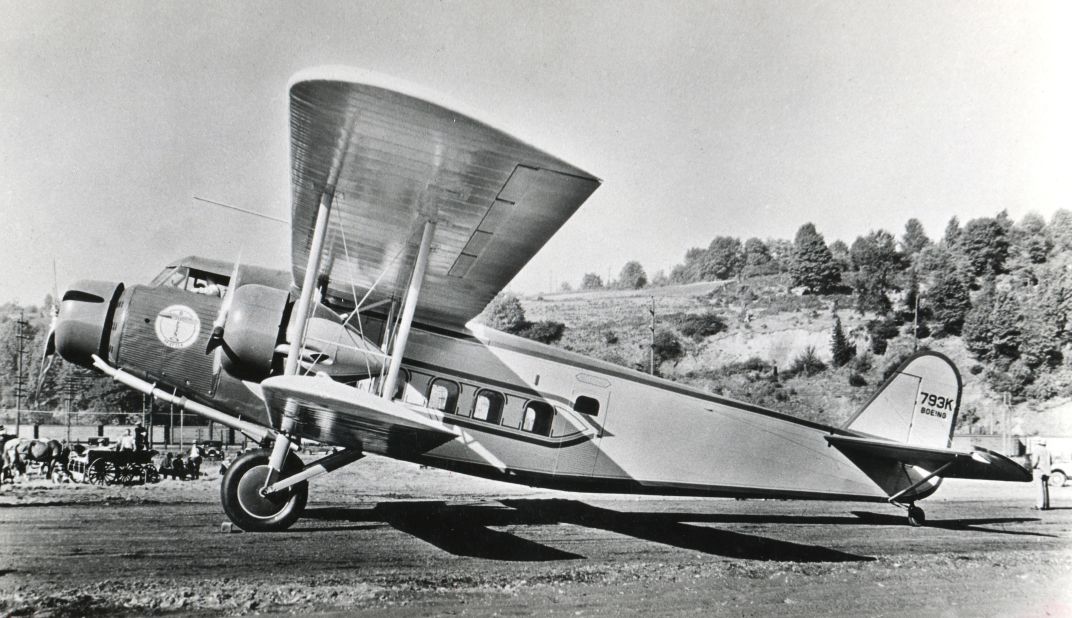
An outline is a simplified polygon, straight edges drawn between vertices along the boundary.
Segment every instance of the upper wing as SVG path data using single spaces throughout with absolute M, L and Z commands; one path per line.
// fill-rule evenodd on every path
M 290 98 L 293 208 L 292 215 L 292 263 L 295 282 L 302 283 L 321 195 L 334 189 L 334 203 L 321 273 L 328 276 L 329 295 L 341 301 L 351 297 L 353 284 L 359 295 L 379 281 L 371 298 L 400 297 L 404 293 L 418 248 L 424 219 L 438 222 L 416 316 L 418 320 L 459 327 L 477 315 L 547 241 L 600 184 L 596 178 L 462 112 L 440 96 L 385 77 L 349 69 L 327 68 L 304 71 L 291 80 Z
M 875 439 L 846 436 L 831 435 L 826 437 L 827 441 L 859 465 L 867 460 L 882 460 L 917 466 L 930 472 L 953 462 L 938 475 L 944 478 L 958 478 L 1025 482 L 1032 480 L 1032 473 L 1004 455 L 978 447 L 971 452 L 929 447 L 921 447 Z

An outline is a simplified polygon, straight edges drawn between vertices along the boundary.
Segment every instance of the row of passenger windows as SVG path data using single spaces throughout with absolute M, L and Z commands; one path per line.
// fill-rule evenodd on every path
M 507 396 L 497 391 L 484 388 L 477 389 L 473 396 L 471 412 L 467 405 L 459 406 L 462 390 L 458 383 L 444 378 L 433 378 L 428 383 L 425 401 L 419 401 L 419 393 L 405 370 L 402 377 L 405 382 L 396 395 L 411 403 L 417 403 L 450 414 L 458 414 L 496 425 L 504 424 L 504 411 L 507 406 Z M 546 436 L 550 436 L 555 426 L 555 408 L 550 404 L 541 400 L 526 400 L 523 406 L 519 426 L 516 411 L 513 421 L 509 425 L 527 432 Z M 599 414 L 599 401 L 586 396 L 579 396 L 573 406 L 575 411 L 594 416 Z M 564 426 L 561 432 L 555 430 L 556 434 L 568 432 Z

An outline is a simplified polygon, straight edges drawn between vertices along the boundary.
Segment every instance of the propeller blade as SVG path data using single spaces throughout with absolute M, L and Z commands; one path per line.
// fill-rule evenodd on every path
M 238 287 L 239 281 L 239 275 L 242 257 L 240 251 L 237 259 L 236 259 L 228 285 L 226 293 L 216 318 L 213 323 L 212 330 L 206 348 L 206 354 L 208 354 L 224 343 L 224 335 L 226 322 L 230 311 L 234 294 Z

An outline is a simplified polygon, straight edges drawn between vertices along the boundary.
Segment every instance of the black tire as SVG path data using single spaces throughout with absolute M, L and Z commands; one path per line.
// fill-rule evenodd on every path
M 242 456 L 230 465 L 221 482 L 221 501 L 225 512 L 230 520 L 243 530 L 254 532 L 272 532 L 286 530 L 301 516 L 306 505 L 308 493 L 308 482 L 301 482 L 272 496 L 262 496 L 260 492 L 269 471 L 268 463 L 269 457 L 266 452 L 256 451 Z M 301 469 L 302 463 L 296 455 L 289 454 L 284 465 L 284 472 L 294 472 Z
M 924 525 L 926 521 L 926 517 L 924 511 L 919 507 L 913 505 L 908 507 L 908 519 L 911 526 L 915 527 L 919 527 Z

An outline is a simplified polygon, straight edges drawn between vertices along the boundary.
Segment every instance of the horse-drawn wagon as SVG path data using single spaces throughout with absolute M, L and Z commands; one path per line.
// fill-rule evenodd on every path
M 104 448 L 90 448 L 79 454 L 72 453 L 68 462 L 68 469 L 73 480 L 99 485 L 143 483 L 154 483 L 160 481 L 160 474 L 153 462 L 155 451 L 120 451 Z

